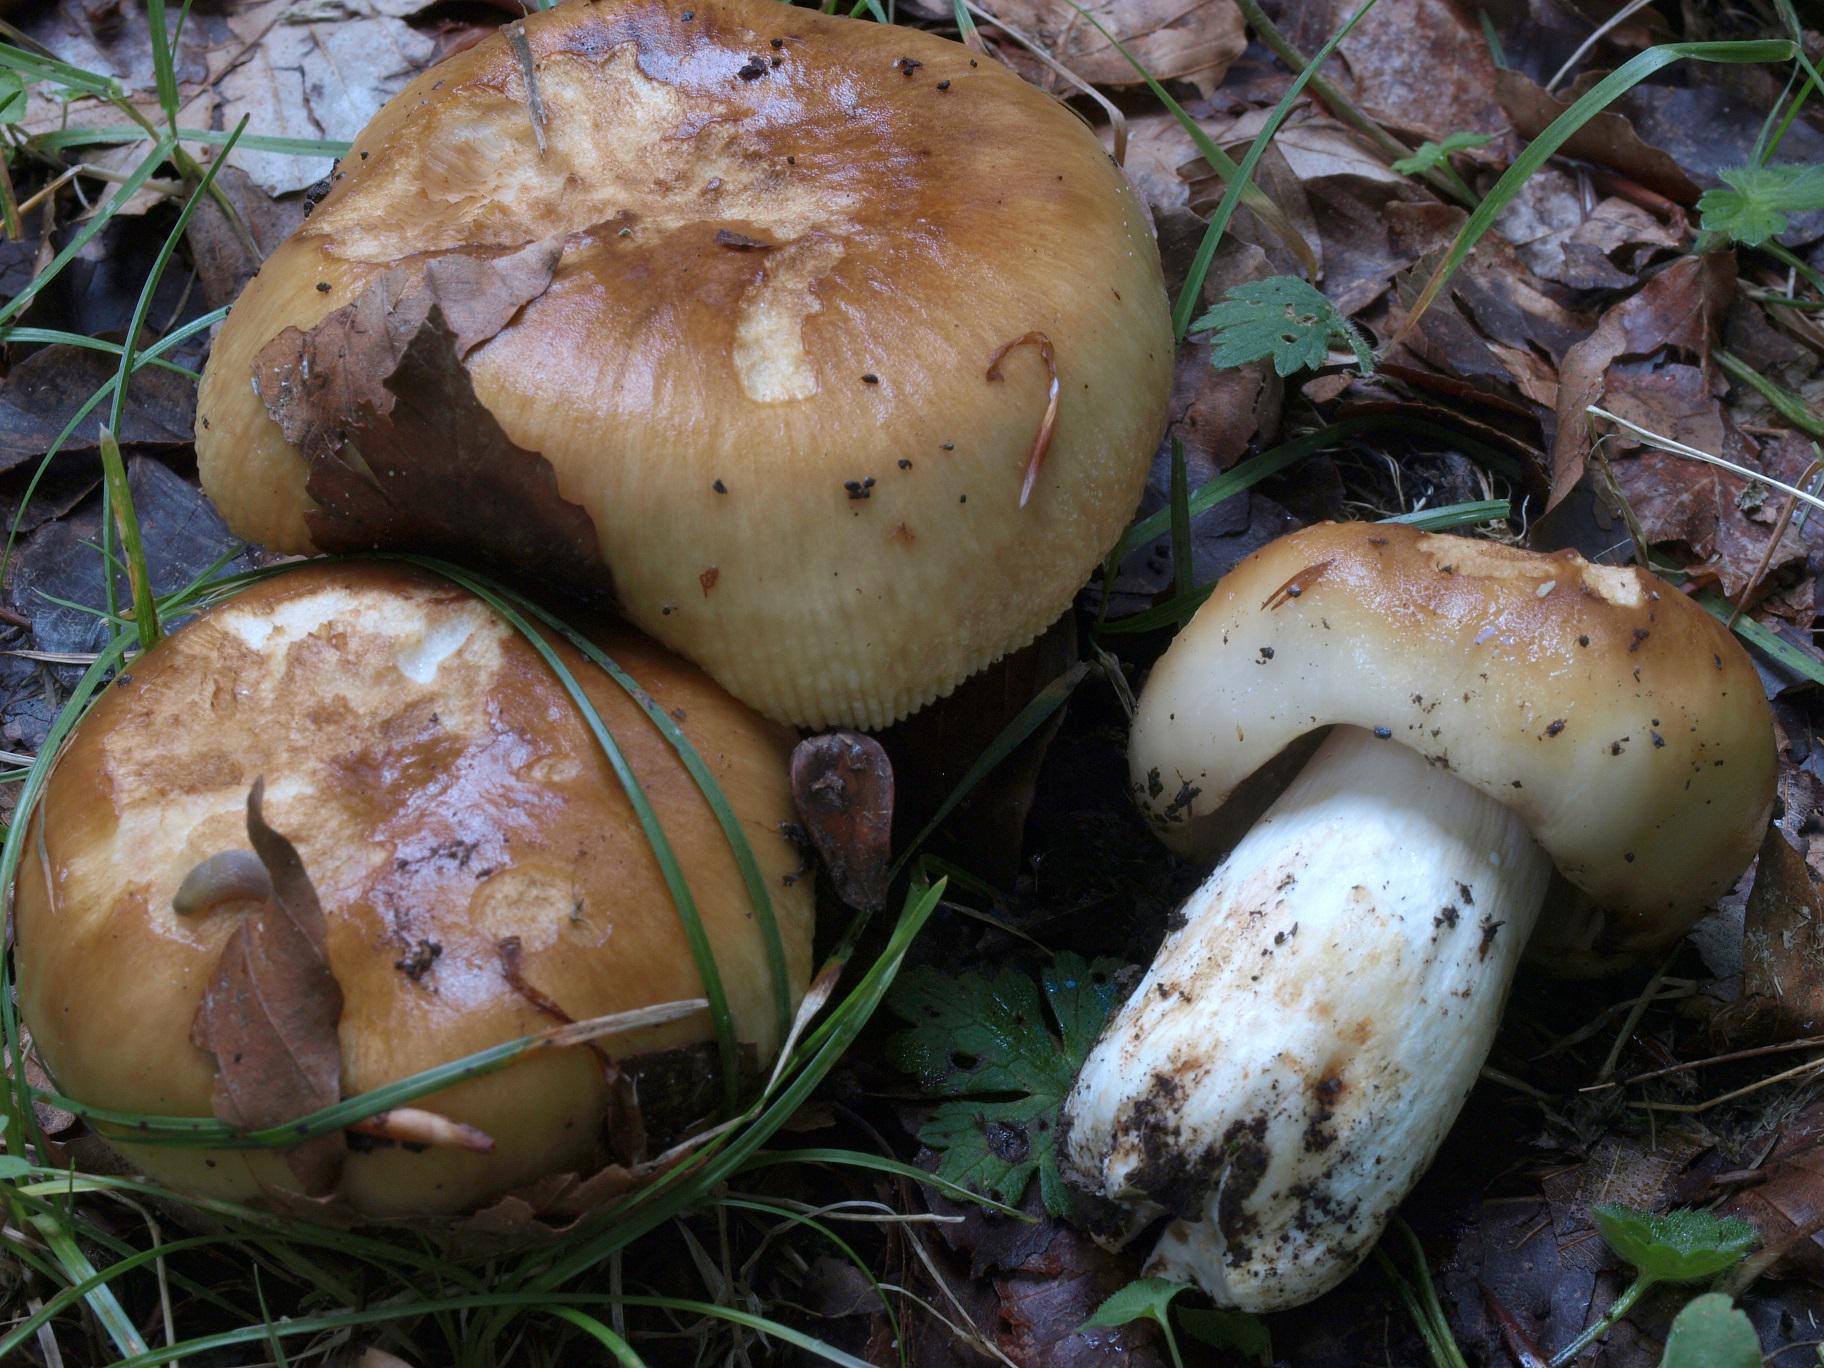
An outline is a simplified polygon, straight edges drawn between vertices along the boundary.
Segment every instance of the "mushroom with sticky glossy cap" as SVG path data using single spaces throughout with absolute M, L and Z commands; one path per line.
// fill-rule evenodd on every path
M 133 662 L 75 727 L 32 818 L 15 907 L 21 1012 L 58 1091 L 88 1105 L 142 1115 L 211 1118 L 232 1065 L 219 1041 L 266 1032 L 290 1047 L 328 998 L 329 1103 L 563 1024 L 646 1011 L 657 1023 L 523 1056 L 499 1071 L 448 1086 L 364 1128 L 317 1189 L 302 1183 L 281 1149 L 157 1147 L 111 1125 L 102 1132 L 132 1164 L 179 1191 L 220 1198 L 330 1201 L 359 1217 L 452 1215 L 555 1175 L 636 1170 L 721 1105 L 719 1064 L 700 971 L 659 859 L 580 707 L 533 645 L 479 598 L 434 574 L 398 564 L 332 562 L 271 576 L 201 614 Z M 696 748 L 770 884 L 777 956 L 712 803 L 642 704 L 555 632 L 550 645 L 590 700 L 651 805 L 695 901 L 748 1073 L 768 1067 L 810 974 L 811 881 L 780 882 L 799 862 L 779 827 L 793 816 L 786 763 L 792 741 L 685 662 L 622 628 L 593 636 Z M 264 989 L 295 965 L 257 962 L 206 1033 L 229 945 L 274 896 L 273 831 L 289 841 L 317 935 L 280 948 L 327 962 L 300 1000 L 272 1001 Z
M 1131 783 L 1158 835 L 1183 854 L 1212 856 L 1237 818 L 1224 807 L 1249 778 L 1317 750 L 1188 902 L 1145 976 L 1092 1050 L 1064 1106 L 1063 1161 L 1075 1180 L 1148 1216 L 1170 1216 L 1151 1266 L 1198 1283 L 1223 1305 L 1272 1311 L 1317 1297 L 1357 1266 L 1441 1143 L 1483 1065 L 1522 949 L 1566 972 L 1587 972 L 1664 950 L 1749 864 L 1766 829 L 1776 768 L 1770 714 L 1754 669 L 1730 633 L 1690 598 L 1648 573 L 1384 524 L 1320 524 L 1272 542 L 1227 575 L 1150 675 L 1130 740 Z M 1554 866 L 1568 889 L 1546 903 Z
M 1054 622 L 1132 514 L 1164 423 L 1174 349 L 1158 254 L 1138 202 L 1091 132 L 1068 109 L 992 60 L 936 35 L 759 0 L 599 0 L 537 12 L 422 74 L 357 137 L 320 204 L 245 290 L 213 347 L 197 407 L 202 484 L 237 533 L 289 552 L 399 548 L 528 562 L 565 547 L 550 576 L 612 590 L 621 613 L 767 716 L 799 724 L 882 726 L 929 702 Z M 440 405 L 434 385 L 386 379 L 413 329 L 443 319 L 467 393 Z M 422 426 L 378 453 L 360 425 L 380 413 Z M 468 451 L 483 423 L 502 433 L 485 456 Z M 469 417 L 425 437 L 441 406 Z

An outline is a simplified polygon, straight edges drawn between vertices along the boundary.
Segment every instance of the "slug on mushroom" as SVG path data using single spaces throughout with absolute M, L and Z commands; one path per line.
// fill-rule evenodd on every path
M 1257 770 L 1303 757 L 1326 727 L 1315 753 L 1186 905 L 1146 975 L 1093 1048 L 1065 1103 L 1061 1154 L 1074 1181 L 1168 1223 L 1150 1264 L 1161 1275 L 1194 1280 L 1221 1304 L 1260 1312 L 1300 1304 L 1333 1287 L 1367 1255 L 1396 1206 L 1433 1158 L 1482 1066 L 1524 946 L 1562 970 L 1586 971 L 1653 954 L 1676 940 L 1753 859 L 1770 814 L 1776 765 L 1770 714 L 1754 669 L 1731 634 L 1679 591 L 1645 572 L 1380 524 L 1323 524 L 1278 539 L 1233 569 L 1160 661 L 1144 688 L 1130 742 L 1131 782 L 1159 836 L 1183 854 L 1213 856 L 1236 822 L 1224 805 Z M 1544 907 L 1554 867 L 1575 892 Z
M 165 1148 L 105 1134 L 129 1162 L 176 1190 L 226 1199 L 331 1199 L 355 1217 L 421 1217 L 461 1213 L 536 1180 L 645 1161 L 716 1112 L 721 1083 L 698 967 L 659 863 L 615 774 L 568 692 L 530 643 L 473 595 L 427 572 L 381 563 L 310 564 L 259 582 L 192 620 L 136 662 L 78 723 L 47 781 L 16 895 L 21 1012 L 58 1090 L 90 1105 L 154 1115 L 212 1117 L 223 1065 L 195 1036 L 228 942 L 279 880 L 248 850 L 250 787 L 272 828 L 290 839 L 320 906 L 324 951 L 343 1005 L 333 1027 L 342 1095 L 352 1096 L 557 1024 L 627 1013 L 663 1020 L 578 1045 L 545 1049 L 362 1122 L 328 1191 L 301 1191 L 280 1150 Z M 591 700 L 651 802 L 692 892 L 749 1069 L 768 1067 L 809 976 L 813 881 L 780 882 L 800 861 L 779 828 L 793 817 L 787 766 L 792 737 L 731 698 L 698 670 L 624 628 L 595 637 L 697 747 L 757 857 L 780 933 L 783 983 L 774 980 L 761 921 L 714 811 L 646 711 L 563 639 L 551 645 Z

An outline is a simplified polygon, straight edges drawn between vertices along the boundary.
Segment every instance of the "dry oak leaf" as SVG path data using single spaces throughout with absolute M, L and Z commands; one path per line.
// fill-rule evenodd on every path
M 308 332 L 287 327 L 255 359 L 254 384 L 269 413 L 309 464 L 306 488 L 317 506 L 307 519 L 315 545 L 325 551 L 407 550 L 472 559 L 479 555 L 512 572 L 567 585 L 603 584 L 607 579 L 593 525 L 584 511 L 561 496 L 548 460 L 513 443 L 475 393 L 464 360 L 508 326 L 520 309 L 550 286 L 562 244 L 554 239 L 506 251 L 457 251 L 387 272 Z
M 272 896 L 238 923 L 223 947 L 192 1024 L 191 1042 L 216 1058 L 212 1109 L 221 1122 L 249 1131 L 283 1125 L 340 1101 L 341 1061 L 338 1027 L 344 999 L 327 954 L 325 916 L 293 844 L 267 825 L 262 815 L 263 779 L 255 781 L 247 801 L 247 828 L 252 847 L 272 881 Z M 285 1159 L 306 1196 L 324 1195 L 335 1188 L 346 1152 L 343 1136 L 337 1131 L 285 1151 Z
M 1562 500 L 1581 478 L 1592 440 L 1587 408 L 1603 399 L 1610 365 L 1624 358 L 1648 358 L 1668 347 L 1680 349 L 1708 364 L 1710 346 L 1733 295 L 1735 279 L 1733 257 L 1725 253 L 1683 257 L 1650 279 L 1640 290 L 1609 308 L 1590 335 L 1566 351 L 1561 364 L 1548 510 Z
M 1824 1034 L 1824 899 L 1804 857 L 1778 829 L 1770 828 L 1763 842 L 1745 911 L 1743 959 L 1743 995 L 1763 999 L 1775 1010 L 1771 1031 L 1776 1038 Z
M 1594 115 L 1562 146 L 1559 156 L 1591 162 L 1616 172 L 1678 203 L 1692 204 L 1701 190 L 1670 155 L 1645 143 L 1625 116 L 1607 110 Z M 1516 128 L 1529 141 L 1562 114 L 1603 73 L 1589 73 L 1579 79 L 1561 98 L 1548 93 L 1519 70 L 1503 69 L 1495 74 L 1494 92 Z
M 1246 49 L 1245 25 L 1233 0 L 1089 0 L 1080 7 L 1066 0 L 996 0 L 987 10 L 1039 45 L 1079 78 L 1093 85 L 1123 86 L 1141 83 L 1143 78 L 1096 25 L 1118 40 L 1158 81 L 1189 81 L 1206 97 L 1219 85 L 1230 66 Z

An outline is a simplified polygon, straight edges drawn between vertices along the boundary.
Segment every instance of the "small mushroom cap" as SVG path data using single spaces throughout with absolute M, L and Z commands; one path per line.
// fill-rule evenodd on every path
M 16 911 L 22 1012 L 60 1090 L 92 1105 L 151 1114 L 210 1116 L 216 1061 L 191 1042 L 192 1021 L 228 935 L 255 903 L 244 897 L 179 914 L 171 902 L 189 872 L 218 853 L 247 847 L 247 791 L 263 776 L 265 820 L 295 845 L 325 913 L 329 962 L 345 999 L 338 1029 L 345 1096 L 558 1024 L 551 1007 L 576 1020 L 703 996 L 702 983 L 659 867 L 603 754 L 559 680 L 524 639 L 480 601 L 442 579 L 399 566 L 343 563 L 305 567 L 261 582 L 194 620 L 132 665 L 80 722 L 50 777 L 20 873 Z M 348 1153 L 338 1194 L 368 1216 L 452 1213 L 544 1175 L 597 1169 L 609 1098 L 603 1061 L 586 1046 L 541 1053 L 413 1104 L 481 1129 L 496 1142 L 493 1154 L 388 1147 Z M 781 1045 L 761 932 L 733 857 L 708 805 L 650 719 L 600 670 L 561 642 L 555 649 L 592 699 L 654 805 L 697 901 L 731 1004 L 737 1035 L 766 1063 Z M 779 830 L 792 815 L 787 776 L 790 737 L 730 698 L 698 671 L 628 631 L 597 640 L 675 718 L 730 800 L 769 884 L 796 1001 L 808 979 L 813 911 L 809 879 L 781 886 L 800 861 Z M 237 1199 L 291 1186 L 277 1153 L 131 1147 L 130 1160 L 180 1190 Z M 708 1015 L 701 1013 L 596 1043 L 616 1060 L 712 1039 Z M 511 983 L 502 944 L 517 937 L 517 975 L 545 1004 Z
M 1642 955 L 1676 939 L 1754 858 L 1770 813 L 1777 765 L 1771 718 L 1756 672 L 1732 634 L 1687 596 L 1641 569 L 1591 565 L 1572 550 L 1546 555 L 1389 524 L 1318 524 L 1272 542 L 1231 571 L 1158 663 L 1143 692 L 1130 743 L 1131 778 L 1141 805 L 1163 840 L 1182 852 L 1210 854 L 1224 832 L 1216 813 L 1242 783 L 1299 737 L 1330 724 L 1349 723 L 1413 750 L 1522 815 L 1563 876 L 1606 910 L 1606 919 L 1571 969 Z
M 465 360 L 478 397 L 516 445 L 548 461 L 563 499 L 585 512 L 622 611 L 764 714 L 799 724 L 883 725 L 941 695 L 1054 622 L 1134 510 L 1164 422 L 1174 348 L 1157 250 L 1132 192 L 1089 130 L 1066 108 L 994 61 L 934 35 L 757 0 L 603 0 L 542 11 L 427 71 L 381 111 L 343 160 L 328 195 L 250 284 L 215 342 L 199 401 L 198 455 L 204 485 L 236 532 L 288 552 L 331 549 L 317 533 L 305 464 L 251 387 L 257 353 L 289 326 L 308 330 L 398 265 L 417 271 L 441 253 L 499 254 L 561 238 L 553 282 Z M 1016 345 L 987 377 L 1005 347 L 1036 333 L 1056 360 L 1056 426 L 1026 507 L 1021 482 L 1051 394 L 1044 346 Z M 485 507 L 469 510 L 476 548 L 499 536 Z

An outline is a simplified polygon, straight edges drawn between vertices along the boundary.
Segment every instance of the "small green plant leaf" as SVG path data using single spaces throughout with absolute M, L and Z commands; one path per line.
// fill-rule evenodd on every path
M 1456 152 L 1485 146 L 1493 140 L 1493 135 L 1465 132 L 1450 133 L 1442 142 L 1427 141 L 1421 144 L 1411 156 L 1398 159 L 1391 163 L 1391 169 L 1404 175 L 1421 175 L 1447 165 L 1450 155 Z
M 1693 1300 L 1683 1308 L 1671 1325 L 1659 1368 L 1758 1368 L 1762 1361 L 1761 1345 L 1751 1322 L 1746 1314 L 1735 1308 L 1726 1293 L 1708 1293 Z
M 1719 174 L 1730 189 L 1707 189 L 1698 201 L 1703 229 L 1724 233 L 1740 244 L 1758 246 L 1788 229 L 1790 214 L 1824 208 L 1824 165 L 1784 164 L 1723 169 Z
M 1228 1349 L 1266 1368 L 1273 1362 L 1271 1335 L 1265 1322 L 1253 1315 L 1239 1311 L 1199 1309 L 1182 1309 L 1179 1313 L 1179 1321 L 1186 1333 L 1198 1341 L 1215 1347 Z
M 1180 1293 L 1190 1289 L 1192 1284 L 1154 1277 L 1136 1279 L 1110 1295 L 1084 1323 L 1084 1327 L 1116 1327 L 1141 1319 L 1150 1319 L 1165 1327 L 1171 1302 Z
M 1710 1212 L 1682 1208 L 1658 1215 L 1615 1203 L 1594 1206 L 1591 1213 L 1597 1228 L 1614 1251 L 1638 1270 L 1643 1279 L 1652 1282 L 1692 1282 L 1711 1277 L 1734 1266 L 1748 1253 L 1758 1238 L 1752 1226 L 1736 1218 L 1719 1218 Z
M 1121 991 L 1113 978 L 1119 962 L 1062 954 L 1043 972 L 1040 985 L 1018 970 L 1006 969 L 994 978 L 974 974 L 952 975 L 927 966 L 904 972 L 886 1001 L 889 1008 L 912 1027 L 888 1040 L 887 1056 L 899 1068 L 918 1077 L 929 1095 L 954 1099 L 940 1104 L 919 1132 L 920 1140 L 940 1154 L 938 1177 L 1004 1203 L 1017 1204 L 1035 1172 L 1046 1208 L 1052 1215 L 1067 1215 L 1072 1205 L 1055 1157 L 1056 1112 Z
M 1276 276 L 1232 287 L 1218 304 L 1192 325 L 1192 331 L 1212 334 L 1211 364 L 1218 369 L 1231 368 L 1270 356 L 1281 377 L 1323 365 L 1333 340 L 1348 345 L 1364 375 L 1372 369 L 1373 357 L 1361 332 L 1316 288 L 1296 276 Z

